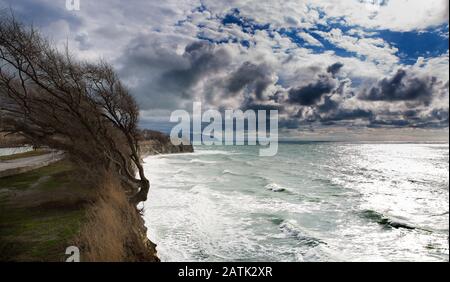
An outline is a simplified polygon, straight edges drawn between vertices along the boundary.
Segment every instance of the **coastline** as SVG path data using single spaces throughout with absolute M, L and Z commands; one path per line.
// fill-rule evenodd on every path
M 182 145 L 176 146 L 171 143 L 169 137 L 161 133 L 157 132 L 152 132 L 152 135 L 157 134 L 159 137 L 152 136 L 152 139 L 146 138 L 146 140 L 142 140 L 140 143 L 142 161 L 143 160 L 148 157 L 158 155 L 184 154 L 193 153 L 194 149 L 192 145 Z M 141 236 L 147 249 L 147 252 L 151 254 L 154 258 L 154 262 L 161 262 L 156 249 L 157 245 L 149 239 L 147 232 L 148 232 L 148 228 L 146 226 L 144 217 L 141 213 L 140 218 L 140 224 Z

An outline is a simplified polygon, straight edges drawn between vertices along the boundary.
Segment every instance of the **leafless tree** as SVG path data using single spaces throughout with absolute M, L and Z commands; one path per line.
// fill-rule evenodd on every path
M 34 28 L 26 26 L 16 20 L 12 15 L 0 16 L 0 117 L 3 130 L 10 132 L 19 132 L 34 144 L 46 145 L 66 152 L 83 166 L 92 169 L 114 170 L 121 179 L 133 203 L 145 201 L 150 185 L 145 175 L 140 156 L 138 138 L 139 132 L 137 128 L 139 110 L 134 100 L 111 66 L 105 62 L 92 63 L 76 61 L 67 48 L 61 52 Z

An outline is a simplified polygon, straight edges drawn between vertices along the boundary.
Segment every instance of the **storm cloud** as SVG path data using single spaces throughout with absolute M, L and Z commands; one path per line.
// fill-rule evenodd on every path
M 217 47 L 207 42 L 199 41 L 186 46 L 183 58 L 187 61 L 187 65 L 179 69 L 174 69 L 163 74 L 162 78 L 164 83 L 169 87 L 174 86 L 183 89 L 188 88 L 195 84 L 202 78 L 207 75 L 210 75 L 227 66 L 231 61 L 231 56 L 225 49 Z
M 344 64 L 343 64 L 339 62 L 336 63 L 328 67 L 327 70 L 328 73 L 332 74 L 333 77 L 335 77 L 339 72 L 342 68 L 343 66 L 344 68 Z
M 280 128 L 308 130 L 334 124 L 348 128 L 355 126 L 378 128 L 406 127 L 435 128 L 448 127 L 448 1 L 437 1 L 436 7 L 431 7 L 430 1 L 415 1 L 405 4 L 411 12 L 399 15 L 394 7 L 387 4 L 376 17 L 370 17 L 372 13 L 364 10 L 353 1 L 337 1 L 334 6 L 323 0 L 305 1 L 287 0 L 286 5 L 261 5 L 256 1 L 174 1 L 154 1 L 132 0 L 130 6 L 118 0 L 90 2 L 83 3 L 80 11 L 66 11 L 64 1 L 36 0 L 0 0 L 0 4 L 11 5 L 19 18 L 42 27 L 42 32 L 59 42 L 69 43 L 76 55 L 88 60 L 103 57 L 114 64 L 142 110 L 142 120 L 167 118 L 174 109 L 189 109 L 194 101 L 203 101 L 205 108 L 266 110 L 275 109 L 280 110 Z M 333 26 L 322 26 L 333 21 Z
M 321 74 L 316 81 L 300 87 L 290 89 L 289 94 L 289 103 L 296 104 L 304 106 L 310 106 L 314 105 L 319 102 L 324 94 L 330 93 L 336 88 L 336 83 L 333 78 L 332 78 L 327 75 Z
M 232 58 L 230 54 L 225 48 L 203 41 L 195 41 L 187 44 L 181 54 L 170 48 L 164 48 L 159 38 L 146 38 L 138 37 L 127 47 L 127 51 L 120 60 L 120 72 L 123 78 L 131 85 L 131 89 L 138 101 L 141 107 L 145 109 L 170 109 L 182 107 L 182 105 L 185 101 L 194 100 L 197 95 L 205 95 L 197 90 L 196 86 L 202 81 L 210 82 L 214 75 L 229 66 Z
M 371 101 L 387 101 L 391 102 L 406 101 L 416 101 L 428 104 L 431 102 L 436 89 L 435 86 L 439 83 L 436 77 L 425 75 L 419 75 L 403 69 L 399 69 L 392 77 L 383 78 L 378 83 L 367 90 L 362 92 L 360 96 L 361 99 Z
M 242 90 L 246 87 L 253 87 L 255 95 L 257 99 L 263 99 L 263 93 L 269 85 L 273 83 L 272 72 L 269 66 L 265 64 L 256 65 L 256 64 L 249 62 L 245 62 L 233 73 L 231 75 L 227 83 L 227 89 L 231 94 L 235 94 Z

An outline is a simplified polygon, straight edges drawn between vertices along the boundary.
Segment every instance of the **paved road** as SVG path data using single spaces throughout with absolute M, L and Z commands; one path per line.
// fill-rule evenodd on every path
M 63 156 L 63 152 L 51 152 L 51 153 L 39 156 L 18 159 L 14 160 L 6 161 L 0 161 L 0 177 L 3 177 L 20 173 L 23 173 L 35 169 L 46 166 L 57 161 L 61 160 Z

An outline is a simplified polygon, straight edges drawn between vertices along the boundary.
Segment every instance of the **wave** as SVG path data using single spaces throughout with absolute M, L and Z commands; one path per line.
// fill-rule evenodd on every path
M 206 193 L 210 191 L 210 189 L 209 188 L 202 184 L 195 184 L 195 186 L 194 184 L 190 190 L 190 192 L 197 193 Z
M 386 227 L 398 229 L 401 228 L 410 230 L 419 229 L 418 227 L 411 225 L 403 220 L 398 218 L 390 217 L 387 216 L 372 210 L 365 210 L 360 214 L 365 218 L 374 221 L 379 224 Z
M 239 155 L 242 153 L 237 153 L 232 151 L 216 150 L 195 150 L 194 153 L 189 154 L 192 155 L 197 156 L 206 155 Z
M 176 175 L 185 173 L 189 173 L 190 174 L 186 168 L 181 168 L 177 170 L 176 170 L 174 174 Z
M 323 244 L 324 245 L 326 245 L 326 243 L 319 239 L 308 235 L 291 221 L 284 221 L 279 225 L 279 229 L 284 233 L 290 237 L 292 237 L 299 241 L 300 245 L 311 248 L 313 248 Z
M 225 175 L 234 176 L 248 178 L 260 178 L 264 180 L 264 178 L 256 176 L 255 176 L 244 174 L 237 173 L 227 169 L 226 169 L 222 171 L 222 176 L 227 176 Z
M 198 159 L 193 159 L 188 162 L 190 163 L 205 164 L 215 164 L 218 162 L 214 161 L 209 161 Z
M 442 216 L 449 215 L 449 211 L 446 211 L 446 212 L 438 214 L 431 215 L 434 217 L 437 217 Z
M 229 170 L 226 169 L 222 171 L 222 175 L 227 175 L 242 176 Z
M 285 192 L 286 190 L 287 189 L 281 186 L 276 183 L 271 183 L 267 185 L 264 187 L 268 190 L 275 192 Z

